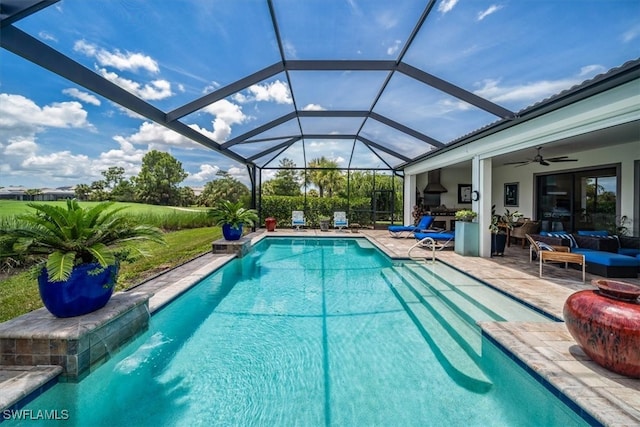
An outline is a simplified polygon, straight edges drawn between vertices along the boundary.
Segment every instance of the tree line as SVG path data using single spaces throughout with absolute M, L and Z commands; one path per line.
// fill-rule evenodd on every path
M 175 206 L 213 206 L 216 200 L 227 199 L 243 200 L 248 198 L 250 194 L 249 190 L 246 186 L 223 170 L 218 172 L 219 178 L 206 184 L 203 192 L 198 197 L 190 187 L 180 185 L 188 175 L 181 163 L 169 153 L 153 150 L 143 156 L 140 173 L 127 179 L 124 168 L 117 166 L 110 167 L 106 170 L 101 172 L 103 179 L 95 181 L 90 184 L 80 184 L 75 187 L 75 194 L 78 199 L 83 200 L 98 201 L 111 200 L 125 202 L 136 202 L 156 205 Z
M 126 202 L 137 202 L 158 205 L 183 206 L 214 206 L 220 200 L 241 201 L 248 207 L 250 203 L 250 191 L 248 187 L 225 171 L 218 171 L 216 179 L 205 184 L 202 194 L 196 196 L 191 188 L 180 185 L 188 175 L 181 163 L 169 153 L 153 150 L 143 156 L 140 174 L 126 179 L 124 168 L 115 165 L 101 172 L 103 179 L 95 181 L 90 184 L 79 184 L 74 188 L 77 199 L 95 201 L 112 200 Z M 395 190 L 396 198 L 396 206 L 401 206 L 402 188 L 401 182 L 389 175 L 372 173 L 371 171 L 352 171 L 347 178 L 346 172 L 339 169 L 337 162 L 323 157 L 309 161 L 307 170 L 296 168 L 295 162 L 286 158 L 280 160 L 278 169 L 273 179 L 263 182 L 261 192 L 263 198 L 271 196 L 301 196 L 306 189 L 306 197 L 333 198 L 370 198 L 375 189 Z

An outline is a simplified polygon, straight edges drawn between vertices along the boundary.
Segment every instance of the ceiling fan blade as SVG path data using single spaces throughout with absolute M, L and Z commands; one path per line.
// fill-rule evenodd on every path
M 577 159 L 560 159 L 557 158 L 553 159 L 545 159 L 546 161 L 553 162 L 575 162 L 579 160 Z
M 524 165 L 529 163 L 532 161 L 518 161 L 516 162 L 509 162 L 502 164 L 505 165 Z
M 568 158 L 568 156 L 556 156 L 558 157 L 546 158 L 544 159 L 547 161 L 554 161 Z
M 539 163 L 541 164 L 539 165 L 548 166 L 551 164 L 545 161 L 546 160 L 542 160 Z

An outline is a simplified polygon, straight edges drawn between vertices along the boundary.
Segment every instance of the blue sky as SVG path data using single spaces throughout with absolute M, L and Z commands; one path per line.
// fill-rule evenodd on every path
M 167 112 L 281 60 L 266 0 L 91 1 L 64 0 L 16 23 L 15 26 Z M 447 0 L 438 2 L 402 60 L 515 112 L 640 56 L 640 3 L 636 0 L 489 1 Z M 96 181 L 109 166 L 124 166 L 127 176 L 138 174 L 142 156 L 151 149 L 165 150 L 180 160 L 189 175 L 184 185 L 201 186 L 215 178 L 216 171 L 224 169 L 248 184 L 245 167 L 2 49 L 0 53 L 0 186 L 55 187 Z M 427 1 L 411 0 L 273 0 L 286 59 L 320 59 L 397 60 Z M 376 71 L 291 71 L 288 76 L 284 72 L 184 117 L 180 120 L 221 144 L 294 110 L 324 110 L 369 109 L 388 73 Z M 395 73 L 373 111 L 445 143 L 498 119 L 494 116 L 399 73 Z M 300 124 L 306 133 L 350 134 L 362 127 L 362 136 L 413 157 L 433 148 L 375 120 L 302 118 Z M 380 167 L 383 163 L 365 147 L 348 140 L 302 140 L 273 160 L 273 153 L 257 162 L 276 165 L 280 157 L 292 158 L 298 166 L 324 154 L 346 167 L 353 149 L 353 167 Z M 257 137 L 284 139 L 234 146 L 236 152 L 248 157 L 301 131 L 293 120 Z M 397 163 L 397 159 L 379 152 L 386 162 Z M 273 174 L 265 171 L 264 180 Z

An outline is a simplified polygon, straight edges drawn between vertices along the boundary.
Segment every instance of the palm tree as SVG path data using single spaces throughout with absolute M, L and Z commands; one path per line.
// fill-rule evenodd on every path
M 318 187 L 320 197 L 324 197 L 325 189 L 327 192 L 329 197 L 333 196 L 333 193 L 339 191 L 342 185 L 344 178 L 341 172 L 339 171 L 337 162 L 326 158 L 322 157 L 310 160 L 308 164 L 308 169 L 305 181 L 305 185 L 313 184 Z

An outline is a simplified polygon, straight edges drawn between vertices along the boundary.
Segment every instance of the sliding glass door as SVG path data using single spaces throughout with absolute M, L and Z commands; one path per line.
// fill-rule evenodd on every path
M 604 229 L 615 230 L 618 201 L 618 184 L 617 171 L 615 167 L 592 170 L 587 170 L 537 176 L 537 217 L 541 221 L 542 231 L 555 231 L 600 230 Z

